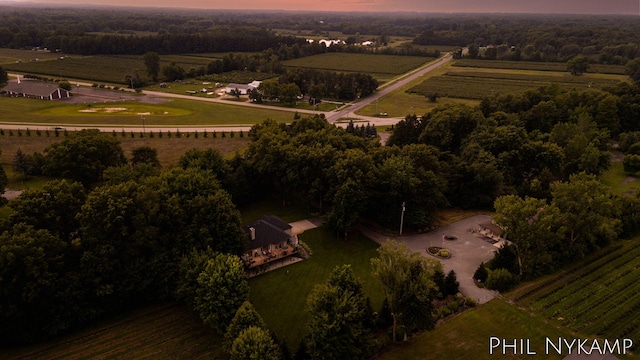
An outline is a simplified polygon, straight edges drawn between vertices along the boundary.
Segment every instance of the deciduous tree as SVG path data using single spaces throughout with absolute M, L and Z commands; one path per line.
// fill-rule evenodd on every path
M 223 335 L 240 306 L 248 299 L 249 289 L 241 259 L 234 255 L 218 254 L 208 261 L 204 269 L 197 277 L 197 286 L 193 302 L 194 308 L 204 323 L 209 325 L 219 333 Z
M 231 356 L 231 360 L 282 360 L 282 355 L 278 346 L 271 337 L 268 331 L 258 327 L 252 326 L 240 333 L 240 334 L 233 342 L 230 354 Z
M 356 278 L 348 264 L 343 266 L 335 268 L 326 284 L 316 286 L 307 299 L 307 311 L 312 315 L 308 326 L 307 343 L 308 351 L 312 359 L 368 359 L 371 355 L 373 348 L 373 336 L 371 331 L 367 326 L 367 319 L 371 316 L 367 312 L 367 304 L 360 281 Z
M 432 329 L 435 324 L 432 301 L 438 293 L 437 287 L 433 280 L 436 269 L 441 269 L 441 265 L 438 261 L 424 258 L 419 253 L 410 253 L 406 245 L 388 239 L 378 250 L 379 256 L 371 260 L 374 276 L 376 276 L 382 285 L 393 319 L 393 328 L 392 332 L 394 341 L 398 340 L 396 335 L 398 326 L 405 325 L 407 331 L 412 332 L 416 330 Z

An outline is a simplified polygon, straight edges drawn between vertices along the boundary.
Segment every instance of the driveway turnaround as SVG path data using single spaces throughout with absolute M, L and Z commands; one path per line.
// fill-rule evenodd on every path
M 427 247 L 445 247 L 451 251 L 452 257 L 447 259 L 437 258 L 442 264 L 445 274 L 451 270 L 455 271 L 460 287 L 460 291 L 464 296 L 472 298 L 480 304 L 487 302 L 494 298 L 498 293 L 478 287 L 474 284 L 473 275 L 481 262 L 486 262 L 492 259 L 497 248 L 492 244 L 483 240 L 477 233 L 478 224 L 492 220 L 489 215 L 478 215 L 437 229 L 428 233 L 395 237 L 398 242 L 405 243 L 410 250 L 421 254 L 426 257 L 436 258 L 427 252 Z M 364 235 L 381 244 L 389 237 L 375 232 L 365 227 L 359 227 Z M 443 236 L 456 239 L 454 240 L 444 240 Z

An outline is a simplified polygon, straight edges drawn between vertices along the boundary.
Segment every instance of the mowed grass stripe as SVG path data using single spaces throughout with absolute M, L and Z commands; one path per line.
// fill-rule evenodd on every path
M 144 310 L 137 315 L 130 316 L 121 321 L 94 328 L 70 337 L 66 341 L 64 337 L 49 344 L 42 344 L 13 358 L 24 358 L 70 359 L 74 360 L 102 358 L 159 358 L 152 354 L 165 353 L 161 357 L 175 357 L 171 354 L 182 354 L 181 358 L 193 358 L 202 356 L 210 358 L 217 358 L 223 355 L 221 348 L 221 340 L 209 327 L 202 325 L 199 319 L 185 305 L 175 303 L 167 305 L 163 305 Z
M 114 348 L 109 338 L 105 337 L 100 345 L 93 348 L 90 355 L 93 357 L 98 355 L 102 357 L 117 357 L 118 354 L 135 351 L 138 352 L 142 350 L 145 344 L 154 343 L 161 347 L 169 333 L 177 333 L 182 334 L 190 327 L 183 323 L 183 318 L 178 316 L 173 318 L 155 319 L 144 326 L 129 327 L 121 330 L 122 334 L 126 335 L 125 338 L 119 337 L 120 340 L 126 340 L 126 344 Z
M 132 321 L 121 324 L 116 327 L 117 331 L 105 331 L 87 339 L 80 344 L 75 344 L 72 351 L 65 353 L 60 359 L 66 358 L 69 359 L 81 359 L 102 354 L 114 350 L 113 344 L 116 342 L 123 343 L 125 339 L 128 344 L 136 341 L 141 336 L 148 336 L 149 332 L 162 327 L 166 324 L 178 324 L 184 318 L 179 313 L 167 312 L 163 312 L 143 323 Z

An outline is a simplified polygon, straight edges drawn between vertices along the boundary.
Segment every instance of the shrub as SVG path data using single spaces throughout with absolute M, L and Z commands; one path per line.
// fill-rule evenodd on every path
M 488 275 L 488 271 L 483 261 L 478 267 L 475 272 L 473 276 L 473 278 L 477 281 L 482 283 L 486 282 Z
M 506 269 L 501 268 L 489 271 L 488 278 L 487 276 L 486 284 L 489 289 L 500 291 L 505 291 L 511 288 L 516 284 L 516 280 L 512 273 L 511 273 Z
M 451 254 L 449 250 L 443 248 L 438 251 L 438 256 L 440 257 L 447 258 L 451 256 Z

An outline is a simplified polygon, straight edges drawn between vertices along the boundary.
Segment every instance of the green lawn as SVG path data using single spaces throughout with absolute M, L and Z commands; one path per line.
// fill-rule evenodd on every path
M 409 342 L 390 347 L 381 355 L 376 358 L 382 360 L 419 360 L 434 359 L 443 360 L 476 359 L 562 359 L 566 354 L 560 356 L 552 352 L 548 356 L 544 354 L 544 337 L 556 339 L 560 337 L 571 339 L 578 336 L 541 317 L 523 310 L 500 299 L 496 299 L 448 319 L 438 325 L 434 331 L 422 333 Z M 531 339 L 531 350 L 536 351 L 536 355 L 515 356 L 509 351 L 505 357 L 500 352 L 489 355 L 489 341 L 492 336 L 508 339 Z
M 379 309 L 383 300 L 383 294 L 381 286 L 373 277 L 371 273 L 370 259 L 377 256 L 377 244 L 367 238 L 361 236 L 356 239 L 347 241 L 337 240 L 327 228 L 319 228 L 302 233 L 298 238 L 309 246 L 313 254 L 309 259 L 249 279 L 251 301 L 271 329 L 275 332 L 279 339 L 285 339 L 293 353 L 297 348 L 300 341 L 306 332 L 306 325 L 309 320 L 309 315 L 305 310 L 307 297 L 315 285 L 323 283 L 327 280 L 330 273 L 335 267 L 345 264 L 351 264 L 355 274 L 363 283 L 364 292 L 371 298 L 371 303 L 374 309 Z
M 612 162 L 610 168 L 600 176 L 601 181 L 609 187 L 610 187 L 613 192 L 620 195 L 625 194 L 629 195 L 634 193 L 640 189 L 640 182 L 636 176 L 633 176 L 623 171 L 623 162 Z
M 39 124 L 66 125 L 91 123 L 117 126 L 132 125 L 141 125 L 141 117 L 144 113 L 146 127 L 158 126 L 163 127 L 198 125 L 238 125 L 259 123 L 269 118 L 281 122 L 292 122 L 294 114 L 286 111 L 223 104 L 182 99 L 176 99 L 157 105 L 143 104 L 135 101 L 131 101 L 107 104 L 72 104 L 21 98 L 0 98 L 0 112 L 4 121 L 17 122 L 23 122 L 27 124 Z

